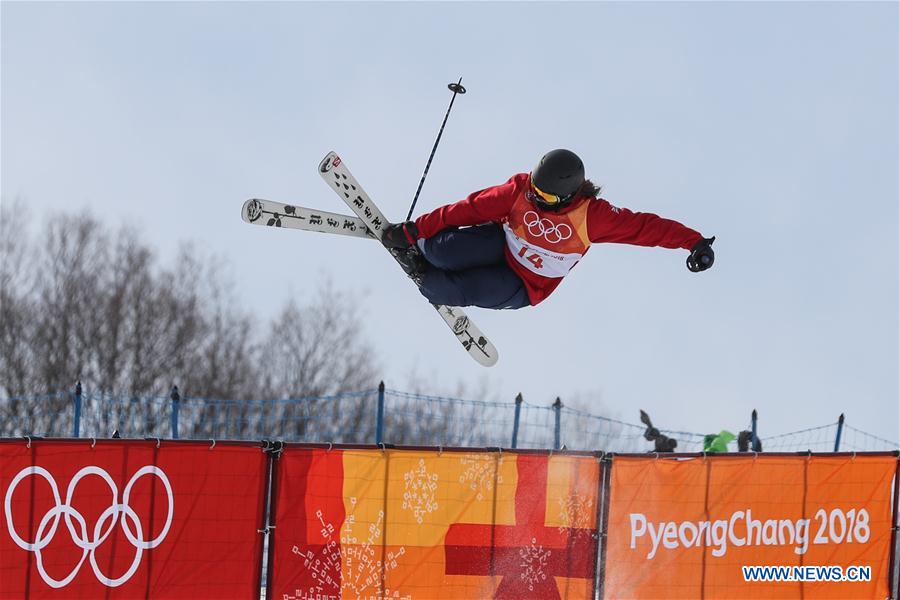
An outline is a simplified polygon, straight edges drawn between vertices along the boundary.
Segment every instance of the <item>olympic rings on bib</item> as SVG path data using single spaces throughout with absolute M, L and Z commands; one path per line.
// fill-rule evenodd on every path
M 546 218 L 542 218 L 534 211 L 527 211 L 523 217 L 523 221 L 531 235 L 536 237 L 541 236 L 552 244 L 558 243 L 571 238 L 573 232 L 571 226 L 565 223 L 556 224 Z
M 69 483 L 63 503 L 55 479 L 46 469 L 36 466 L 25 467 L 13 478 L 6 493 L 4 503 L 8 531 L 14 542 L 22 549 L 34 553 L 39 574 L 45 583 L 52 588 L 62 588 L 69 584 L 76 576 L 85 560 L 89 557 L 92 570 L 99 581 L 109 587 L 118 587 L 130 579 L 139 567 L 143 551 L 156 547 L 164 540 L 171 526 L 174 508 L 174 499 L 170 481 L 159 467 L 147 465 L 137 470 L 124 488 L 121 503 L 117 502 L 119 495 L 118 487 L 108 472 L 98 466 L 87 466 L 78 471 Z M 13 494 L 19 483 L 29 476 L 39 476 L 48 481 L 56 504 L 41 517 L 33 542 L 28 542 L 20 537 L 12 520 L 11 503 Z M 136 481 L 144 475 L 154 475 L 161 481 L 166 491 L 168 503 L 166 522 L 158 536 L 151 540 L 145 540 L 140 520 L 136 512 L 129 505 L 131 490 Z M 103 479 L 111 491 L 112 501 L 99 517 L 90 536 L 84 516 L 71 506 L 72 500 L 78 482 L 87 475 L 96 475 Z M 55 535 L 60 521 L 60 516 L 64 518 L 66 527 L 75 545 L 82 550 L 82 556 L 71 572 L 61 580 L 56 580 L 45 571 L 41 551 L 50 544 Z M 96 560 L 95 551 L 109 536 L 120 521 L 127 540 L 135 549 L 134 559 L 125 574 L 117 578 L 111 578 L 102 572 Z

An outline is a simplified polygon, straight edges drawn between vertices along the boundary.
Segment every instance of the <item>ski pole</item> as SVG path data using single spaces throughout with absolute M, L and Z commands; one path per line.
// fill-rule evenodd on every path
M 466 94 L 466 89 L 461 85 L 462 77 L 458 82 L 448 84 L 448 87 L 453 93 L 451 100 L 440 129 L 427 163 L 422 177 L 420 181 L 406 219 L 406 222 L 410 220 L 415 206 L 423 185 L 431 164 L 451 110 L 457 94 Z

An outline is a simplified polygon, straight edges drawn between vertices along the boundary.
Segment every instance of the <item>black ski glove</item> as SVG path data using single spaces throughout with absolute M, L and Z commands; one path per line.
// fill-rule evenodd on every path
M 698 272 L 706 270 L 713 266 L 715 254 L 711 246 L 715 240 L 715 235 L 711 238 L 703 238 L 694 245 L 690 255 L 687 259 L 687 268 L 693 272 Z
M 381 240 L 384 246 L 391 249 L 405 249 L 414 244 L 418 236 L 418 230 L 413 220 L 408 222 L 395 224 L 389 224 L 383 231 Z

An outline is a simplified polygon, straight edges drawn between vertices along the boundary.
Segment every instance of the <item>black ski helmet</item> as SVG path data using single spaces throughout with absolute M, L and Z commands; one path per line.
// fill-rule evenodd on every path
M 543 156 L 531 173 L 531 183 L 538 193 L 531 199 L 542 208 L 550 210 L 557 210 L 568 204 L 573 200 L 584 183 L 585 177 L 583 162 L 574 152 L 564 149 L 557 149 L 549 152 Z M 556 202 L 550 202 L 545 199 L 547 195 L 556 196 Z

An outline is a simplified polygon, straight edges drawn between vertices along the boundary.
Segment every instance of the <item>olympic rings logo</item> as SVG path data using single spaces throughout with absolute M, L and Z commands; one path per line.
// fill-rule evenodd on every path
M 95 575 L 100 582 L 109 587 L 118 587 L 130 579 L 139 567 L 143 551 L 156 547 L 165 539 L 172 522 L 174 503 L 171 485 L 165 473 L 157 467 L 147 465 L 136 471 L 124 488 L 121 504 L 117 502 L 119 494 L 118 487 L 108 472 L 98 466 L 87 466 L 78 471 L 70 482 L 66 492 L 65 502 L 62 502 L 55 479 L 46 469 L 37 466 L 25 467 L 14 477 L 6 493 L 4 504 L 7 526 L 10 536 L 20 548 L 34 553 L 38 571 L 46 584 L 53 588 L 60 588 L 69 584 L 76 576 L 84 562 L 88 557 Z M 41 517 L 33 543 L 20 537 L 12 521 L 11 500 L 16 487 L 28 476 L 40 476 L 48 482 L 52 490 L 56 505 Z M 137 514 L 129 505 L 130 494 L 136 481 L 144 475 L 154 475 L 163 483 L 167 494 L 168 510 L 165 525 L 157 537 L 151 540 L 144 540 L 142 527 Z M 89 538 L 87 525 L 83 516 L 70 505 L 78 482 L 87 475 L 101 476 L 110 489 L 112 497 L 111 505 L 103 511 L 93 529 L 93 534 Z M 57 580 L 48 574 L 43 565 L 41 552 L 54 538 L 61 516 L 65 519 L 66 526 L 73 541 L 83 552 L 80 561 L 64 579 Z M 118 522 L 121 522 L 125 536 L 135 549 L 135 557 L 125 574 L 117 578 L 111 578 L 102 572 L 95 559 L 95 551 L 112 533 Z
M 542 236 L 550 243 L 557 243 L 571 238 L 573 232 L 571 227 L 566 223 L 555 224 L 550 220 L 546 218 L 542 218 L 534 211 L 527 211 L 524 216 L 523 221 L 532 237 Z

